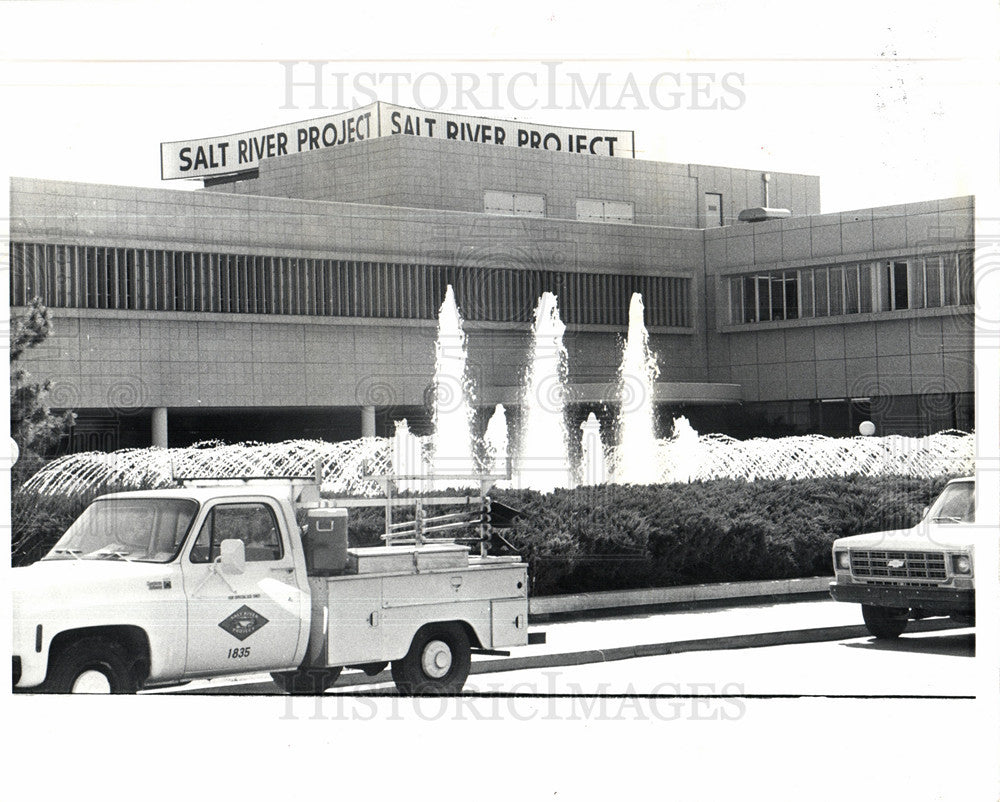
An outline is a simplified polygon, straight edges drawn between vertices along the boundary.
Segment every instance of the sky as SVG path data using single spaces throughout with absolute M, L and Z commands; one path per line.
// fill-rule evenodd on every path
M 635 130 L 637 158 L 819 174 L 823 212 L 973 193 L 997 177 L 997 13 L 992 3 L 841 3 L 832 6 L 760 1 L 661 3 L 653 11 L 569 2 L 458 8 L 432 4 L 337 4 L 335 13 L 321 3 L 159 4 L 42 2 L 1 4 L 0 96 L 10 124 L 0 127 L 0 179 L 14 175 L 191 190 L 201 182 L 159 180 L 159 142 L 219 135 L 323 116 L 379 99 L 449 112 L 581 127 Z M 318 109 L 313 88 L 286 86 L 315 76 L 315 65 L 319 61 L 323 98 Z

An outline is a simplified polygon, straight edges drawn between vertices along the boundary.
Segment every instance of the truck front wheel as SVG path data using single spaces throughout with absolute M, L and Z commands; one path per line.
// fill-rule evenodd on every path
M 908 610 L 904 608 L 891 608 L 872 605 L 862 605 L 862 613 L 866 627 L 873 637 L 890 639 L 899 637 L 906 628 L 908 621 Z
M 394 683 L 402 695 L 440 695 L 460 693 L 468 676 L 471 665 L 470 641 L 463 627 L 456 623 L 430 624 L 418 630 L 405 657 L 391 662 L 391 672 Z
M 98 637 L 91 637 L 72 642 L 54 657 L 49 677 L 42 689 L 52 693 L 97 693 L 134 694 L 139 688 L 126 650 L 117 642 Z
M 271 677 L 281 690 L 292 695 L 320 695 L 335 684 L 342 670 L 342 667 L 309 667 L 287 672 L 272 672 Z

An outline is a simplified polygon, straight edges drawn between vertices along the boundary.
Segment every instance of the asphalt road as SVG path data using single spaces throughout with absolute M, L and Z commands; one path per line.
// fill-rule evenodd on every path
M 564 695 L 648 695 L 678 697 L 781 696 L 974 696 L 975 633 L 971 628 L 956 628 L 941 618 L 917 623 L 897 641 L 875 641 L 862 628 L 859 607 L 826 600 L 814 601 L 623 616 L 542 624 L 534 628 L 546 631 L 547 644 L 513 649 L 510 658 L 476 657 L 465 690 L 467 694 Z M 214 679 L 154 693 L 269 695 L 280 693 L 266 674 Z M 372 679 L 358 671 L 346 671 L 329 694 L 394 694 L 388 671 Z

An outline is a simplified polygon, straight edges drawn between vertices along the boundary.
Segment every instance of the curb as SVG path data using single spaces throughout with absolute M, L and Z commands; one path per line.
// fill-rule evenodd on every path
M 478 661 L 472 663 L 470 675 L 584 665 L 691 652 L 759 648 L 773 646 L 802 644 L 871 637 L 865 625 L 846 625 L 841 626 L 726 636 L 549 654 Z M 235 695 L 235 689 L 273 692 L 274 687 L 270 680 L 202 690 L 171 689 L 176 695 Z M 332 691 L 346 690 L 352 687 L 392 683 L 391 672 L 384 670 L 374 677 L 359 673 L 340 676 Z M 906 630 L 907 634 L 961 629 L 969 627 L 943 618 L 911 621 Z M 361 694 L 378 694 L 382 691 L 360 691 Z
M 865 625 L 842 626 L 727 636 L 561 653 L 478 661 L 472 663 L 470 674 L 502 673 L 519 670 L 583 665 L 690 652 L 758 648 L 771 646 L 792 645 L 871 637 Z M 968 628 L 967 624 L 961 624 L 945 619 L 909 621 L 906 634 Z M 387 670 L 374 677 L 359 675 L 341 676 L 335 688 L 391 682 L 391 675 Z
M 810 577 L 810 578 L 706 584 L 638 590 L 599 592 L 535 597 L 529 598 L 529 615 L 535 617 L 600 610 L 726 600 L 752 599 L 760 597 L 789 596 L 827 592 L 833 576 Z

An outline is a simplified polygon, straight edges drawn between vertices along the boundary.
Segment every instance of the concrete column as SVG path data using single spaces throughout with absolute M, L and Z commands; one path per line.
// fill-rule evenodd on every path
M 362 437 L 375 437 L 375 407 L 370 405 L 362 406 L 361 415 L 361 431 Z
M 153 447 L 168 448 L 168 423 L 167 408 L 163 407 L 153 408 L 152 417 L 152 443 Z

